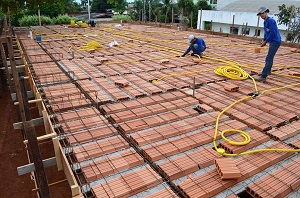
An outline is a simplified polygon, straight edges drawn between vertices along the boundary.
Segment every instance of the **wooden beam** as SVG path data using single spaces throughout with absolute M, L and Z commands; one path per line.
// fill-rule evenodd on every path
M 10 72 L 9 73 L 7 62 L 4 60 L 6 60 L 6 56 L 3 44 L 4 43 L 3 41 L 4 39 L 6 44 L 6 38 L 2 38 L 0 44 L 1 57 L 2 57 L 4 68 L 5 66 L 5 71 L 7 75 L 7 79 L 9 87 L 10 87 L 11 90 L 12 86 L 12 83 L 11 78 L 9 74 Z
M 37 137 L 38 142 L 39 141 L 52 138 L 56 137 L 58 135 L 55 133 L 49 133 L 51 134 L 47 134 L 42 136 Z M 26 144 L 28 143 L 28 140 L 24 140 L 23 143 Z
M 41 116 L 41 118 L 38 118 L 32 119 L 32 122 L 33 126 L 39 126 L 44 124 L 44 120 Z M 23 124 L 23 122 L 17 122 L 19 123 L 14 123 L 13 125 L 14 129 L 24 129 Z
M 58 171 L 63 170 L 62 154 L 61 154 L 59 146 L 59 141 L 57 137 L 55 136 L 56 137 L 52 138 L 54 149 L 57 162 L 57 165 Z
M 36 99 L 34 100 L 29 100 L 28 103 L 31 104 L 33 103 L 42 102 L 42 99 Z M 14 105 L 19 105 L 19 102 L 14 102 Z
M 19 107 L 21 116 L 21 120 L 24 121 L 26 120 L 24 106 L 21 91 L 19 80 L 19 77 L 17 72 L 16 65 L 13 53 L 12 40 L 11 36 L 7 36 L 7 43 L 9 55 L 12 71 L 14 83 L 15 88 L 18 100 L 20 104 Z
M 17 171 L 19 176 L 35 171 L 35 168 L 34 163 L 31 163 L 26 165 L 18 167 L 17 166 Z M 50 158 L 43 160 L 43 164 L 45 168 L 50 167 L 56 165 L 56 159 L 57 158 L 53 157 L 51 158 Z
M 59 147 L 62 158 L 62 163 L 64 172 L 68 180 L 69 185 L 71 186 L 72 197 L 74 197 L 82 194 L 79 187 L 75 177 L 74 178 L 73 171 L 71 169 L 67 159 L 65 155 L 64 156 L 64 151 L 60 144 Z
M 17 98 L 16 93 L 11 93 L 11 97 L 13 102 L 17 101 Z M 30 98 L 34 98 L 34 95 L 32 91 L 30 90 L 31 91 L 27 91 L 27 97 Z
M 33 123 L 32 123 L 30 114 L 29 105 L 26 92 L 25 85 L 25 80 L 21 76 L 20 81 L 20 85 L 21 97 L 23 101 L 23 104 L 25 119 L 21 121 L 25 122 L 24 123 L 24 128 L 25 136 L 28 140 L 28 144 L 29 150 L 30 153 L 34 164 L 36 176 L 37 181 L 41 198 L 51 198 L 51 196 L 48 185 L 47 177 L 45 172 L 41 154 L 40 151 Z

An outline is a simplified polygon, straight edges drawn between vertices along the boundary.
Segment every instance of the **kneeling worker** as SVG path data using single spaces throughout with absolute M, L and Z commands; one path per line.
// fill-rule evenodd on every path
M 188 43 L 190 43 L 189 47 L 186 51 L 182 56 L 183 57 L 187 54 L 192 50 L 194 52 L 190 55 L 192 56 L 199 55 L 202 59 L 203 53 L 201 52 L 204 52 L 206 48 L 206 46 L 205 41 L 201 38 L 197 38 L 193 35 L 190 35 L 188 38 Z

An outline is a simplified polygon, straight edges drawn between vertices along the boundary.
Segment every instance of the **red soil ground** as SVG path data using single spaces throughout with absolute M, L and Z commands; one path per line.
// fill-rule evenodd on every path
M 0 149 L 0 198 L 33 198 L 37 196 L 35 188 L 34 182 L 31 178 L 31 174 L 30 173 L 20 176 L 17 173 L 17 167 L 28 164 L 27 150 L 23 142 L 22 131 L 13 129 L 13 123 L 18 122 L 18 110 L 13 104 L 9 90 L 4 92 L 0 93 Z M 65 179 L 64 171 L 57 171 L 57 167 L 53 166 L 45 169 L 48 181 L 50 192 L 53 198 L 63 198 L 71 197 L 71 194 L 68 183 Z M 39 145 L 43 159 L 49 158 L 54 156 L 52 141 L 48 140 L 40 143 Z M 38 112 L 36 107 L 31 107 L 30 109 L 32 118 L 38 118 Z M 44 129 L 43 125 L 35 128 L 37 136 L 44 134 Z M 57 182 L 55 185 L 50 185 Z

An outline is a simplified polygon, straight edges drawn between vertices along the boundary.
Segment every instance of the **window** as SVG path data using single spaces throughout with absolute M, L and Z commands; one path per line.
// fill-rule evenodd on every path
M 210 0 L 210 4 L 217 4 L 217 0 Z
M 249 35 L 250 33 L 250 28 L 245 29 L 247 28 L 242 28 L 242 34 L 245 35 Z
M 204 24 L 204 29 L 207 30 L 211 30 L 212 27 L 212 23 L 207 21 L 205 21 Z
M 230 27 L 230 33 L 233 34 L 238 34 L 238 27 Z
M 261 32 L 259 29 L 258 32 L 257 32 L 257 29 L 255 29 L 255 35 L 254 36 L 260 36 L 260 32 Z M 257 34 L 256 34 L 257 33 Z
M 292 33 L 288 33 L 287 37 L 287 41 L 293 41 L 294 39 Z

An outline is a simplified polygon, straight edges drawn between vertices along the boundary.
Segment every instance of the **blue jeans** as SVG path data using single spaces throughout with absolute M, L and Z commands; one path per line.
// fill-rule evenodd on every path
M 198 49 L 198 44 L 191 43 L 189 47 L 192 49 L 193 53 L 195 53 Z M 206 48 L 203 46 L 202 47 L 200 54 L 205 51 Z
M 273 44 L 270 44 L 269 47 L 268 53 L 266 57 L 265 63 L 265 67 L 263 68 L 261 76 L 264 78 L 266 78 L 271 71 L 273 63 L 274 57 L 281 44 L 282 43 L 277 43 Z

